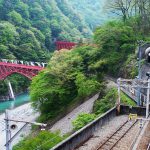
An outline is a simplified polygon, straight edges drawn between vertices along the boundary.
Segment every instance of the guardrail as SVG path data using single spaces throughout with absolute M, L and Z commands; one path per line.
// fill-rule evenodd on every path
M 45 68 L 47 65 L 47 63 L 41 62 L 25 61 L 19 60 L 2 59 L 0 59 L 0 63 L 1 62 L 7 63 L 18 64 L 30 66 L 37 66 Z

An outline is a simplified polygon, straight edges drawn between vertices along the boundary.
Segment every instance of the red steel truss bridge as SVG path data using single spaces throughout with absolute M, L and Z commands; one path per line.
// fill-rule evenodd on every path
M 71 49 L 77 45 L 77 43 L 72 42 L 60 41 L 56 41 L 55 44 L 56 44 L 56 48 L 57 50 L 66 49 L 70 50 Z
M 32 78 L 33 77 L 39 73 L 39 71 L 43 70 L 46 67 L 47 63 L 31 62 L 24 61 L 14 60 L 0 59 L 0 80 L 6 80 L 4 79 L 11 75 L 15 73 L 21 74 L 22 75 L 26 77 L 31 80 Z

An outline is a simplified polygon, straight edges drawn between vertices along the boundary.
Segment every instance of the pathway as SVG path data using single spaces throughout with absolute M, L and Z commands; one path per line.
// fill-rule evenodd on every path
M 73 120 L 76 119 L 77 116 L 81 113 L 91 113 L 92 111 L 95 100 L 97 100 L 99 95 L 100 94 L 97 94 L 91 98 L 76 108 L 71 112 L 63 118 L 59 120 L 59 121 L 54 124 L 50 130 L 51 131 L 55 131 L 60 130 L 61 134 L 63 135 L 67 133 L 72 131 L 73 128 L 72 123 Z

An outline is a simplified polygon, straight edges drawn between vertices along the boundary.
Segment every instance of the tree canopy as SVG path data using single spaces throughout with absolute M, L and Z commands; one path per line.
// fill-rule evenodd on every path
M 69 3 L 65 1 L 54 0 L 42 1 L 34 1 L 12 0 L 13 1 L 7 0 L 0 0 L 0 39 L 0 44 L 6 46 L 8 51 L 15 57 L 18 59 L 22 59 L 24 60 L 28 59 L 37 61 L 41 61 L 40 56 L 45 52 L 45 60 L 47 51 L 54 50 L 54 44 L 53 39 L 72 41 L 76 41 L 82 37 L 90 36 L 91 32 L 86 24 L 78 14 L 74 12 Z M 1 52 L 5 58 L 9 58 L 7 54 L 5 56 L 4 48 Z M 23 51 L 29 51 L 34 54 L 27 58 L 29 54 Z M 24 56 L 27 55 L 27 57 Z

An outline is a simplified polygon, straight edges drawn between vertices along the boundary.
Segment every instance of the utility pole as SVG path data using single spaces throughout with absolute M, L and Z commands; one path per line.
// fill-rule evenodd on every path
M 149 116 L 149 107 L 150 93 L 150 79 L 148 79 L 148 83 L 147 92 L 147 96 L 146 109 L 146 118 L 150 117 Z
M 10 130 L 8 118 L 9 118 L 8 114 L 8 110 L 6 110 L 5 113 L 5 117 L 6 121 L 5 119 L 6 129 L 6 150 L 11 150 L 10 147 L 10 143 L 7 141 L 9 141 L 11 137 L 10 136 Z
M 141 79 L 141 41 L 138 41 L 138 59 L 137 57 L 138 63 L 138 79 Z M 137 103 L 139 107 L 140 105 L 140 90 L 142 89 L 138 88 L 138 98 L 137 96 L 138 100 Z
M 144 45 L 144 41 L 143 40 L 139 40 L 138 43 L 138 59 L 137 57 L 138 63 L 138 78 L 140 81 L 141 77 L 141 62 L 142 56 L 141 47 L 143 43 Z M 139 107 L 141 105 L 141 101 L 140 94 L 141 89 L 139 86 L 138 91 L 138 100 L 137 103 Z
M 117 108 L 117 113 L 119 116 L 120 112 L 120 108 L 121 98 L 121 93 L 120 80 L 121 80 L 120 77 L 117 81 L 118 87 L 118 95 Z
M 36 122 L 25 121 L 21 120 L 10 119 L 9 117 L 9 113 L 8 112 L 10 111 L 6 110 L 5 113 L 5 120 L 4 118 L 6 126 L 5 132 L 6 130 L 6 142 L 5 147 L 6 145 L 6 150 L 12 150 L 11 145 L 11 143 L 15 137 L 19 134 L 22 129 L 24 129 L 24 127 L 25 127 L 29 124 L 31 124 L 43 127 L 43 128 L 47 126 L 47 124 L 40 123 Z M 18 122 L 25 123 L 17 132 L 15 135 L 14 134 L 12 138 L 11 135 L 11 130 L 9 129 L 13 129 L 14 130 L 17 126 L 18 125 L 14 124 L 10 126 L 9 122 L 12 122 L 10 121 L 14 122 Z M 42 127 L 41 130 L 43 130 Z

